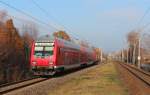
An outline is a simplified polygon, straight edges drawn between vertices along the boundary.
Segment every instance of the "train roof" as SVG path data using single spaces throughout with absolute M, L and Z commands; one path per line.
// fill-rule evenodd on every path
M 55 38 L 54 37 L 49 35 L 44 35 L 46 36 L 42 36 L 37 39 L 36 42 L 53 42 Z
M 42 36 L 37 39 L 36 42 L 54 42 L 55 38 L 56 39 L 64 43 L 66 46 L 78 49 L 80 49 L 81 45 L 80 44 L 73 41 L 69 41 L 59 38 L 57 38 L 53 36 L 49 35 L 44 35 L 46 36 Z M 85 50 L 90 52 L 91 51 L 93 50 L 92 47 L 89 46 L 89 47 L 82 46 Z

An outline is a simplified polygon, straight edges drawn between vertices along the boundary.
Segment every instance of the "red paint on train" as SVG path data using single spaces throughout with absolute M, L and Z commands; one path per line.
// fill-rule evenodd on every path
M 43 40 L 39 40 L 33 43 L 32 49 L 31 52 L 31 62 L 30 60 L 31 68 L 32 72 L 33 70 L 34 75 L 52 75 L 56 73 L 57 72 L 61 72 L 61 71 L 73 68 L 79 67 L 84 65 L 93 64 L 96 60 L 96 55 L 93 49 L 89 47 L 84 47 L 79 45 L 72 42 L 71 42 L 57 38 L 56 38 L 49 40 L 50 39 Z

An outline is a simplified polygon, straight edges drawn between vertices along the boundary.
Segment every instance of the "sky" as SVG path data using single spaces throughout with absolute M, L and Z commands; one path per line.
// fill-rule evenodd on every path
M 60 30 L 64 30 L 73 37 L 79 39 L 88 41 L 91 44 L 97 47 L 103 48 L 102 49 L 106 52 L 110 52 L 118 50 L 124 47 L 126 47 L 126 36 L 128 32 L 129 32 L 136 27 L 145 25 L 145 24 L 150 22 L 150 13 L 147 13 L 143 20 L 138 24 L 139 21 L 142 17 L 148 8 L 150 8 L 150 0 L 34 0 L 41 8 L 45 10 L 48 14 L 46 14 L 38 8 L 32 0 L 0 0 L 1 1 L 5 2 L 23 11 L 40 20 L 49 24 L 51 26 L 46 26 L 36 22 L 40 31 L 40 34 L 51 34 L 55 31 Z M 0 3 L 0 10 L 6 10 L 9 14 L 18 18 L 25 19 L 27 19 L 33 21 L 32 19 L 28 17 L 23 14 L 16 11 L 11 8 L 4 5 Z

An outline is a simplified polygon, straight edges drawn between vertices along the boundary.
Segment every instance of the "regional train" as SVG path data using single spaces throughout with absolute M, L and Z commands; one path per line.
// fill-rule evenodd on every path
M 34 75 L 38 75 L 43 76 L 41 75 L 47 76 L 56 74 L 57 72 L 61 72 L 65 70 L 71 69 L 83 66 L 86 66 L 91 64 L 95 64 L 97 60 L 96 58 L 96 54 L 93 48 L 92 47 L 88 47 L 80 45 L 70 41 L 64 40 L 59 38 L 49 37 L 51 36 L 46 36 L 34 42 L 33 43 L 31 51 L 31 57 L 30 61 L 31 71 L 32 71 Z

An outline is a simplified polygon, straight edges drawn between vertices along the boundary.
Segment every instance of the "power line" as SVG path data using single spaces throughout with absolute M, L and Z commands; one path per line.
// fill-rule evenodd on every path
M 50 24 L 43 22 L 45 21 L 40 20 L 37 18 L 36 18 L 29 14 L 11 5 L 3 1 L 0 1 L 0 3 L 8 7 L 13 9 L 18 12 L 23 14 L 28 17 L 29 17 L 39 23 L 44 25 L 49 28 L 50 26 L 57 30 L 60 30 L 52 25 L 48 25 Z M 40 9 L 41 10 L 47 15 L 49 15 L 48 12 L 44 11 L 43 7 L 42 9 L 36 2 L 36 7 L 37 5 Z M 35 2 L 35 1 L 34 0 L 34 2 Z M 62 26 L 62 25 L 61 24 L 61 26 Z M 63 25 L 63 27 L 64 27 L 64 26 Z M 67 28 L 67 30 L 68 30 L 68 29 Z
M 47 19 L 48 17 L 52 17 L 54 20 L 55 22 L 56 20 L 52 15 L 49 14 L 51 13 L 48 12 L 38 4 L 35 0 L 31 0 L 33 4 L 41 10 L 41 12 L 42 12 L 46 15 Z M 62 28 L 63 26 L 63 28 L 68 30 L 65 26 L 59 23 L 58 22 L 58 20 L 57 22 Z
M 12 16 L 8 15 L 7 16 L 16 20 L 17 21 L 23 21 L 21 22 L 30 21 L 28 20 L 14 16 L 10 15 Z M 42 25 L 43 28 L 41 28 L 46 30 L 49 31 L 49 27 L 46 27 L 46 26 L 42 24 Z
M 150 6 L 145 12 L 144 14 L 139 21 L 137 25 L 141 25 L 139 24 L 144 20 L 145 16 L 149 13 L 150 9 Z
M 139 20 L 135 26 L 136 27 L 132 29 L 135 30 L 136 30 L 144 19 L 147 14 L 149 13 L 150 9 L 150 7 L 148 7 L 148 8 L 144 13 L 143 15 Z M 142 29 L 143 29 L 149 26 L 150 23 L 149 23 L 145 25 Z
M 49 12 L 48 12 L 38 4 L 35 0 L 31 0 L 33 4 L 41 10 L 46 16 L 47 17 L 51 17 L 55 20 L 53 21 L 56 21 L 54 17 L 51 15 L 50 14 Z M 71 32 L 70 29 L 67 28 L 63 25 L 59 23 L 58 22 L 58 21 L 56 22 L 63 28 L 67 30 L 68 32 L 73 33 L 73 35 L 76 33 Z
M 6 6 L 11 8 L 18 12 L 23 14 L 28 17 L 29 17 L 37 22 L 47 26 L 48 28 L 50 26 L 57 30 L 59 30 L 57 28 L 42 21 L 38 19 L 27 13 L 9 4 L 3 1 L 0 1 L 0 3 L 5 5 Z
M 35 6 L 39 8 L 45 15 L 50 16 L 50 14 L 43 8 L 35 1 L 33 0 L 31 0 Z

